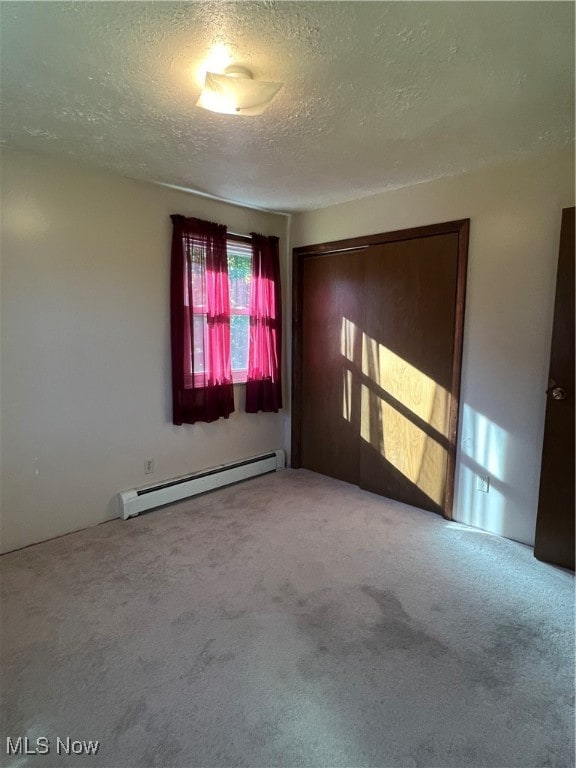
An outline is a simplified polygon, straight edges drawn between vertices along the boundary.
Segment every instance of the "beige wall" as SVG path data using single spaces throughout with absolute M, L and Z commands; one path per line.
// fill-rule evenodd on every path
M 574 153 L 570 149 L 521 160 L 511 164 L 376 195 L 365 199 L 293 216 L 291 230 L 292 247 L 470 217 L 471 221 L 460 428 L 457 464 L 455 519 L 530 544 L 534 538 L 544 418 L 556 268 L 562 207 L 574 205 Z M 490 475 L 492 486 L 488 495 L 475 490 L 475 474 Z
M 280 236 L 283 255 L 286 242 L 286 218 L 134 181 L 37 156 L 3 152 L 1 170 L 2 246 L 2 547 L 4 551 L 93 525 L 117 515 L 116 496 L 119 491 L 283 446 L 284 414 L 243 414 L 243 387 L 235 387 L 237 412 L 227 421 L 178 427 L 171 424 L 169 325 L 169 256 L 171 232 L 170 213 L 182 213 L 225 223 L 232 232 L 259 231 Z M 155 474 L 144 476 L 144 459 L 155 459 Z

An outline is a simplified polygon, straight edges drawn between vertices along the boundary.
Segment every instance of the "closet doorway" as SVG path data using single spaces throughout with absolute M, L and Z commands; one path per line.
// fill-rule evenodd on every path
M 293 251 L 293 381 L 292 464 L 340 479 L 385 496 L 452 518 L 468 243 L 469 219 L 430 226 L 298 248 Z

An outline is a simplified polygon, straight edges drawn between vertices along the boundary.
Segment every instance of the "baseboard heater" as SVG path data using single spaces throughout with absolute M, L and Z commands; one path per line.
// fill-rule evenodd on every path
M 120 517 L 125 520 L 145 511 L 263 474 L 283 469 L 285 465 L 285 455 L 282 449 L 273 452 L 204 470 L 164 481 L 158 484 L 121 492 L 119 496 L 120 510 Z

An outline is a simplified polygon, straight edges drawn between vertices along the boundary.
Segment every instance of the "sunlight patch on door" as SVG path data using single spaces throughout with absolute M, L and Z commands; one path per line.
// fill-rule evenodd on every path
M 449 392 L 430 377 L 396 353 L 359 329 L 351 320 L 343 316 L 341 327 L 341 353 L 343 358 L 342 415 L 349 422 L 353 421 L 353 408 L 360 406 L 360 437 L 436 504 L 443 505 L 446 488 L 447 450 L 441 440 L 449 436 Z M 355 378 L 362 391 L 355 407 L 352 395 Z
M 357 326 L 351 321 L 344 317 L 343 316 L 341 327 L 341 354 L 347 359 L 352 362 L 354 362 L 354 353 L 357 331 Z
M 363 384 L 361 388 L 361 437 L 381 454 L 383 458 L 391 464 L 435 503 L 443 504 L 446 480 L 446 450 L 433 438 L 428 435 L 419 427 Z
M 352 371 L 345 369 L 343 371 L 343 418 L 350 422 L 352 418 Z
M 362 337 L 362 372 L 382 389 L 445 437 L 448 435 L 449 421 L 449 393 L 435 381 L 404 359 L 363 332 Z

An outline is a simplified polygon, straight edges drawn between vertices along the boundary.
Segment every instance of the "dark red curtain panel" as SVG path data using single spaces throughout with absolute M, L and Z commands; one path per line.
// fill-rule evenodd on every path
M 173 424 L 180 425 L 184 423 L 209 422 L 228 417 L 234 410 L 234 403 L 230 356 L 230 313 L 226 242 L 226 227 L 197 219 L 172 214 L 173 232 L 171 259 L 171 331 L 173 398 Z
M 267 237 L 251 232 L 252 244 L 252 262 L 248 372 L 246 388 L 246 412 L 253 413 L 260 411 L 269 412 L 277 412 L 282 406 L 281 354 L 282 316 L 279 255 L 279 241 L 277 237 Z

